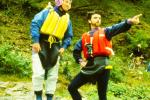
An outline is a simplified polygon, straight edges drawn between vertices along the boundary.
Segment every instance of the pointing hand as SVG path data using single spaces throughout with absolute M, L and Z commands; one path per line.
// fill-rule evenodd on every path
M 133 17 L 128 19 L 128 22 L 132 24 L 139 24 L 140 22 L 139 18 L 143 15 L 142 14 L 138 14 L 140 15 L 137 15 Z

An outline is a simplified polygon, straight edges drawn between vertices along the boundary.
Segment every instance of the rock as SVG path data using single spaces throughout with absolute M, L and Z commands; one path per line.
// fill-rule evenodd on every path
M 0 82 L 0 88 L 7 88 L 9 84 L 9 82 Z

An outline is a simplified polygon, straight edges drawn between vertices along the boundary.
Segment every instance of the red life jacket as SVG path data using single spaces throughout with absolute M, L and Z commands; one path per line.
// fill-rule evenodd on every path
M 82 48 L 84 57 L 87 58 L 101 55 L 102 56 L 106 56 L 113 55 L 112 44 L 112 42 L 107 39 L 105 33 L 104 29 L 100 29 L 94 33 L 93 36 L 89 36 L 91 35 L 88 33 L 84 33 L 82 36 Z M 92 53 L 90 54 L 88 53 L 87 44 L 91 44 L 92 46 Z

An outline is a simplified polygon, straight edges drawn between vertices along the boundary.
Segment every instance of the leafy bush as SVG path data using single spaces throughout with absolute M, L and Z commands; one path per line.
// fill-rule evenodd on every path
M 2 44 L 4 45 L 0 45 L 0 73 L 5 74 L 17 74 L 21 76 L 29 76 L 31 73 L 30 64 L 30 60 L 22 56 L 20 52 L 17 52 L 13 50 L 13 47 L 7 44 Z
M 149 94 L 150 90 L 147 89 L 149 88 L 144 86 L 140 85 L 142 86 L 138 86 L 130 88 L 126 95 L 128 95 L 128 97 L 132 98 L 134 100 L 142 100 L 140 99 L 145 100 L 149 100 L 150 99 L 150 95 Z
M 131 87 L 132 86 L 127 85 L 124 83 L 120 83 L 116 84 L 111 81 L 109 82 L 109 86 L 108 88 L 109 92 L 115 96 L 116 97 L 121 98 L 121 100 L 132 100 L 130 99 L 135 100 L 149 100 L 150 98 L 150 94 L 149 96 L 150 89 L 148 89 L 148 87 L 143 85 L 139 85 Z
M 34 14 L 38 12 L 46 6 L 49 1 L 47 0 L 46 3 L 43 3 L 42 0 L 0 0 L 0 9 L 6 10 L 6 14 L 7 12 L 9 16 L 18 14 L 19 10 L 23 16 L 24 15 L 28 17 L 33 17 Z M 17 14 L 16 12 L 17 9 Z
M 78 73 L 79 69 L 80 68 L 78 64 L 76 64 L 71 51 L 72 51 L 73 48 L 69 47 L 71 48 L 68 48 L 68 50 L 64 52 L 62 56 L 61 55 L 60 63 L 60 67 L 59 72 L 64 75 L 65 75 L 65 78 L 70 81 L 70 80 L 74 78 L 74 74 L 75 75 Z
M 124 65 L 124 64 L 122 60 L 118 57 L 112 57 L 110 63 L 113 67 L 113 68 L 110 75 L 111 75 L 111 79 L 115 82 L 121 82 L 123 79 L 124 72 L 123 71 L 123 67 L 126 67 L 122 65 Z
M 130 33 L 127 34 L 127 41 L 129 41 L 130 47 L 133 47 L 138 46 L 136 45 L 140 43 L 143 49 L 147 48 L 148 47 L 148 43 L 149 39 L 150 39 L 148 34 L 143 30 L 137 30 L 136 33 L 133 34 L 132 32 L 132 34 Z
M 126 94 L 127 90 L 127 86 L 126 88 L 125 84 L 119 83 L 120 84 L 115 84 L 112 82 L 110 82 L 109 87 L 108 91 L 109 89 L 110 93 L 111 91 L 112 93 L 115 97 L 121 97 Z

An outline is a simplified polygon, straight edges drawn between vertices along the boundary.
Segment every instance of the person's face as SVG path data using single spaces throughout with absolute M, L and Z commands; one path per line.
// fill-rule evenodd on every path
M 66 11 L 67 11 L 72 8 L 71 7 L 72 0 L 63 0 L 62 6 L 61 4 L 63 10 Z
M 88 22 L 92 25 L 90 26 L 99 27 L 101 23 L 101 15 L 99 14 L 93 14 L 91 17 L 91 18 Z

